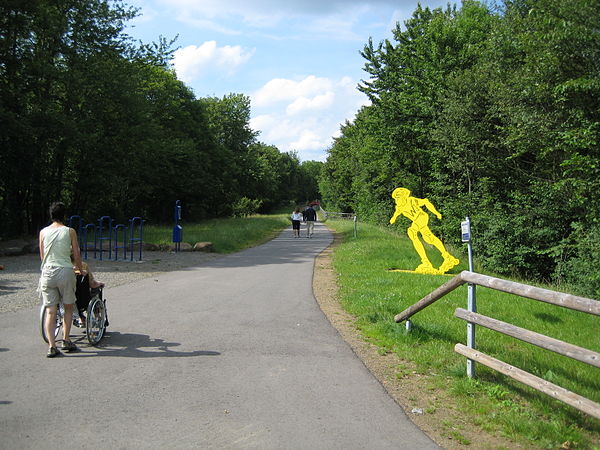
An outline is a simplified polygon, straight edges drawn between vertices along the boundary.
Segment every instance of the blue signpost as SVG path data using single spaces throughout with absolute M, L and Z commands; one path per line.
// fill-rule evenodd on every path
M 182 240 L 183 234 L 183 228 L 180 223 L 181 219 L 181 210 L 180 199 L 175 202 L 174 214 L 175 224 L 173 231 L 172 240 L 175 245 L 175 252 L 179 252 Z

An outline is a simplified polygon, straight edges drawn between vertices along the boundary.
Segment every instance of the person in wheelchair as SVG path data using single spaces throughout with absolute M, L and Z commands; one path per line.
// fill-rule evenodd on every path
M 82 262 L 82 270 L 80 271 L 74 267 L 74 271 L 76 275 L 76 304 L 78 311 L 78 318 L 74 318 L 74 324 L 79 327 L 85 327 L 86 321 L 85 313 L 92 298 L 96 295 L 102 295 L 102 288 L 104 287 L 104 283 L 98 282 L 94 277 L 86 262 Z M 106 326 L 108 326 L 108 319 L 106 322 Z

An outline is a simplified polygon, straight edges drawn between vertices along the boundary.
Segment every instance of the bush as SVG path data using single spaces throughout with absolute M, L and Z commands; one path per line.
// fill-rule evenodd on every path
M 558 280 L 566 282 L 569 286 L 570 290 L 580 295 L 591 297 L 596 299 L 600 299 L 600 225 L 596 225 L 591 227 L 587 227 L 580 223 L 573 224 L 573 232 L 568 242 L 564 242 L 562 248 L 562 252 L 563 260 L 557 266 L 555 277 Z
M 238 200 L 232 205 L 232 215 L 235 217 L 245 217 L 256 213 L 262 205 L 262 201 L 257 199 L 253 200 L 246 197 L 243 197 Z

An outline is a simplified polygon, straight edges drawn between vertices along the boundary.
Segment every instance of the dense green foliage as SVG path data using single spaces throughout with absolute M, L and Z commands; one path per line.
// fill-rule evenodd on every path
M 36 232 L 47 220 L 47 206 L 58 198 L 66 203 L 70 213 L 82 215 L 90 222 L 105 214 L 120 219 L 141 215 L 152 223 L 170 222 L 175 199 L 181 200 L 184 218 L 188 220 L 225 216 L 253 207 L 266 210 L 283 202 L 303 202 L 316 198 L 313 166 L 301 163 L 295 153 L 284 153 L 257 140 L 257 134 L 249 127 L 250 103 L 245 95 L 232 94 L 219 98 L 196 98 L 193 92 L 177 79 L 169 64 L 172 43 L 162 38 L 155 44 L 136 43 L 124 33 L 124 25 L 138 13 L 120 1 L 111 0 L 5 1 L 0 3 L 0 120 L 2 127 L 0 138 L 0 237 Z
M 331 149 L 320 180 L 324 203 L 331 209 L 356 212 L 363 219 L 385 224 L 393 212 L 394 204 L 389 194 L 398 186 L 407 187 L 415 196 L 429 198 L 445 217 L 441 222 L 433 220 L 431 225 L 446 242 L 457 243 L 460 238 L 460 221 L 469 215 L 472 220 L 476 255 L 487 271 L 569 283 L 571 288 L 585 295 L 600 297 L 600 267 L 598 263 L 600 232 L 600 2 L 588 0 L 565 2 L 558 0 L 505 0 L 497 11 L 479 2 L 466 0 L 460 8 L 432 9 L 418 7 L 409 21 L 393 30 L 394 39 L 376 45 L 370 41 L 363 50 L 368 78 L 358 87 L 369 96 L 372 104 L 361 109 L 353 123 L 346 123 Z
M 453 316 L 455 308 L 467 308 L 467 287 L 463 286 L 447 294 L 412 317 L 413 328 L 408 334 L 403 323 L 395 323 L 394 317 L 449 280 L 448 276 L 396 272 L 388 271 L 390 267 L 408 267 L 415 262 L 414 248 L 407 236 L 398 235 L 401 231 L 363 223 L 359 224 L 358 237 L 354 238 L 353 221 L 329 220 L 327 224 L 343 235 L 343 241 L 335 250 L 333 263 L 338 277 L 340 303 L 357 319 L 355 323 L 362 333 L 383 352 L 395 352 L 404 363 L 395 367 L 397 378 L 408 376 L 415 371 L 426 376 L 419 378 L 419 386 L 429 394 L 427 402 L 419 405 L 436 419 L 436 409 L 455 409 L 461 412 L 460 424 L 443 414 L 441 420 L 450 420 L 448 435 L 465 424 L 476 434 L 478 428 L 513 438 L 518 444 L 508 448 L 559 448 L 566 440 L 572 443 L 572 448 L 597 448 L 600 437 L 600 422 L 549 396 L 529 388 L 481 364 L 476 364 L 476 380 L 466 377 L 466 358 L 454 351 L 455 343 L 466 343 L 466 322 Z M 477 310 L 481 314 L 597 352 L 600 348 L 600 337 L 597 332 L 597 316 L 477 286 Z M 483 327 L 476 326 L 476 346 L 479 351 L 526 371 L 596 402 L 600 401 L 600 381 L 597 368 L 546 350 Z M 464 262 L 452 270 L 453 275 L 467 268 Z M 472 442 L 476 448 L 483 448 L 478 442 Z M 446 391 L 447 395 L 438 395 L 437 391 Z

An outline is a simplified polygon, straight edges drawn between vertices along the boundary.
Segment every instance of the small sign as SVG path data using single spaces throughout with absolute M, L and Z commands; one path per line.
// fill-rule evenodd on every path
M 470 222 L 471 221 L 468 220 L 461 222 L 462 240 L 462 242 L 470 242 L 471 238 Z

